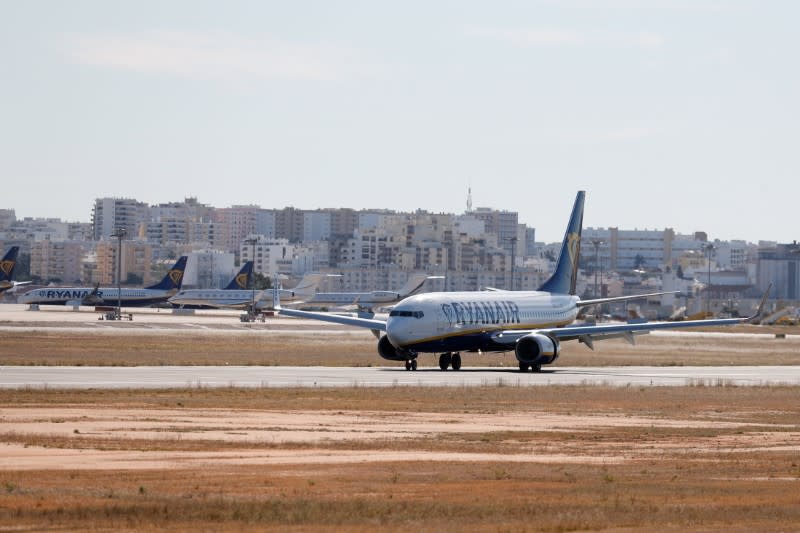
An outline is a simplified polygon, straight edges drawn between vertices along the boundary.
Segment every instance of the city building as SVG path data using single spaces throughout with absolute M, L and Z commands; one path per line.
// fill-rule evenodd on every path
M 800 245 L 795 242 L 788 244 L 763 243 L 766 245 L 759 247 L 757 267 L 757 288 L 763 292 L 771 285 L 770 295 L 771 299 L 786 300 L 800 300 Z
M 129 238 L 143 238 L 146 236 L 140 234 L 140 226 L 149 220 L 149 208 L 147 204 L 132 199 L 120 198 L 97 198 L 95 202 L 92 214 L 93 240 L 109 239 L 116 228 L 123 228 Z
M 121 284 L 126 285 L 148 285 L 152 283 L 154 278 L 152 270 L 154 265 L 153 250 L 152 245 L 144 241 L 123 240 L 120 266 Z M 118 240 L 105 240 L 97 243 L 94 254 L 95 266 L 90 270 L 92 279 L 84 279 L 85 282 L 108 286 L 117 284 L 117 258 Z
M 53 241 L 46 239 L 31 243 L 30 262 L 30 272 L 31 276 L 43 281 L 67 284 L 76 284 L 81 282 L 82 274 L 83 257 L 88 243 L 80 241 Z

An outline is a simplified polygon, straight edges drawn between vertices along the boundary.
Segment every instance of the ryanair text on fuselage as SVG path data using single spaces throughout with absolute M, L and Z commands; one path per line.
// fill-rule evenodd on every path
M 497 301 L 467 302 L 454 302 L 441 304 L 441 309 L 451 326 L 459 324 L 463 325 L 470 324 L 497 324 L 520 323 L 519 307 L 515 302 L 499 300 Z

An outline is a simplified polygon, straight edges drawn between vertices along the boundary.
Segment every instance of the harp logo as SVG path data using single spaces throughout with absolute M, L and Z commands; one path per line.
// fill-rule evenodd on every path
M 245 272 L 241 274 L 237 275 L 235 279 L 238 286 L 243 289 L 246 289 L 248 284 L 248 276 Z
M 14 261 L 10 261 L 6 260 L 8 261 L 0 261 L 0 272 L 1 272 L 6 276 L 10 276 L 13 269 L 14 269 L 15 263 Z
M 576 233 L 570 233 L 568 236 L 568 250 L 570 262 L 571 266 L 574 268 L 577 263 L 578 255 L 578 249 L 580 241 L 580 235 Z
M 180 285 L 183 275 L 183 271 L 181 270 L 175 269 L 170 271 L 168 275 L 170 279 L 176 286 Z

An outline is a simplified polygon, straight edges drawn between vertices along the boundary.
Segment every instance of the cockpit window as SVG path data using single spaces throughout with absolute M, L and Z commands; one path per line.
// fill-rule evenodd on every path
M 419 319 L 423 317 L 425 314 L 421 311 L 396 310 L 395 310 L 390 311 L 390 317 L 411 317 Z

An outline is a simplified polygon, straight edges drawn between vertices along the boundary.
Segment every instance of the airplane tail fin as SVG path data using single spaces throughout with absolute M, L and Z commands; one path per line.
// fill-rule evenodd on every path
M 580 246 L 585 196 L 585 191 L 578 191 L 562 245 L 554 274 L 541 286 L 539 290 L 553 293 L 574 295 L 576 291 L 576 283 L 580 253 Z
M 187 256 L 181 256 L 174 265 L 159 283 L 145 288 L 147 289 L 168 290 L 176 289 L 180 289 L 187 261 Z
M 19 250 L 19 246 L 12 246 L 0 261 L 0 281 L 10 281 L 13 279 L 13 275 Z
M 250 285 L 250 279 L 252 276 L 254 261 L 246 261 L 243 265 L 238 273 L 224 289 L 225 290 L 241 290 L 247 289 Z
M 405 298 L 413 294 L 422 288 L 428 278 L 427 274 L 423 273 L 417 273 L 409 276 L 407 282 L 399 289 L 398 294 L 400 298 Z
M 314 295 L 320 282 L 327 274 L 311 273 L 304 276 L 293 289 L 291 289 L 294 294 L 303 298 L 307 298 Z

